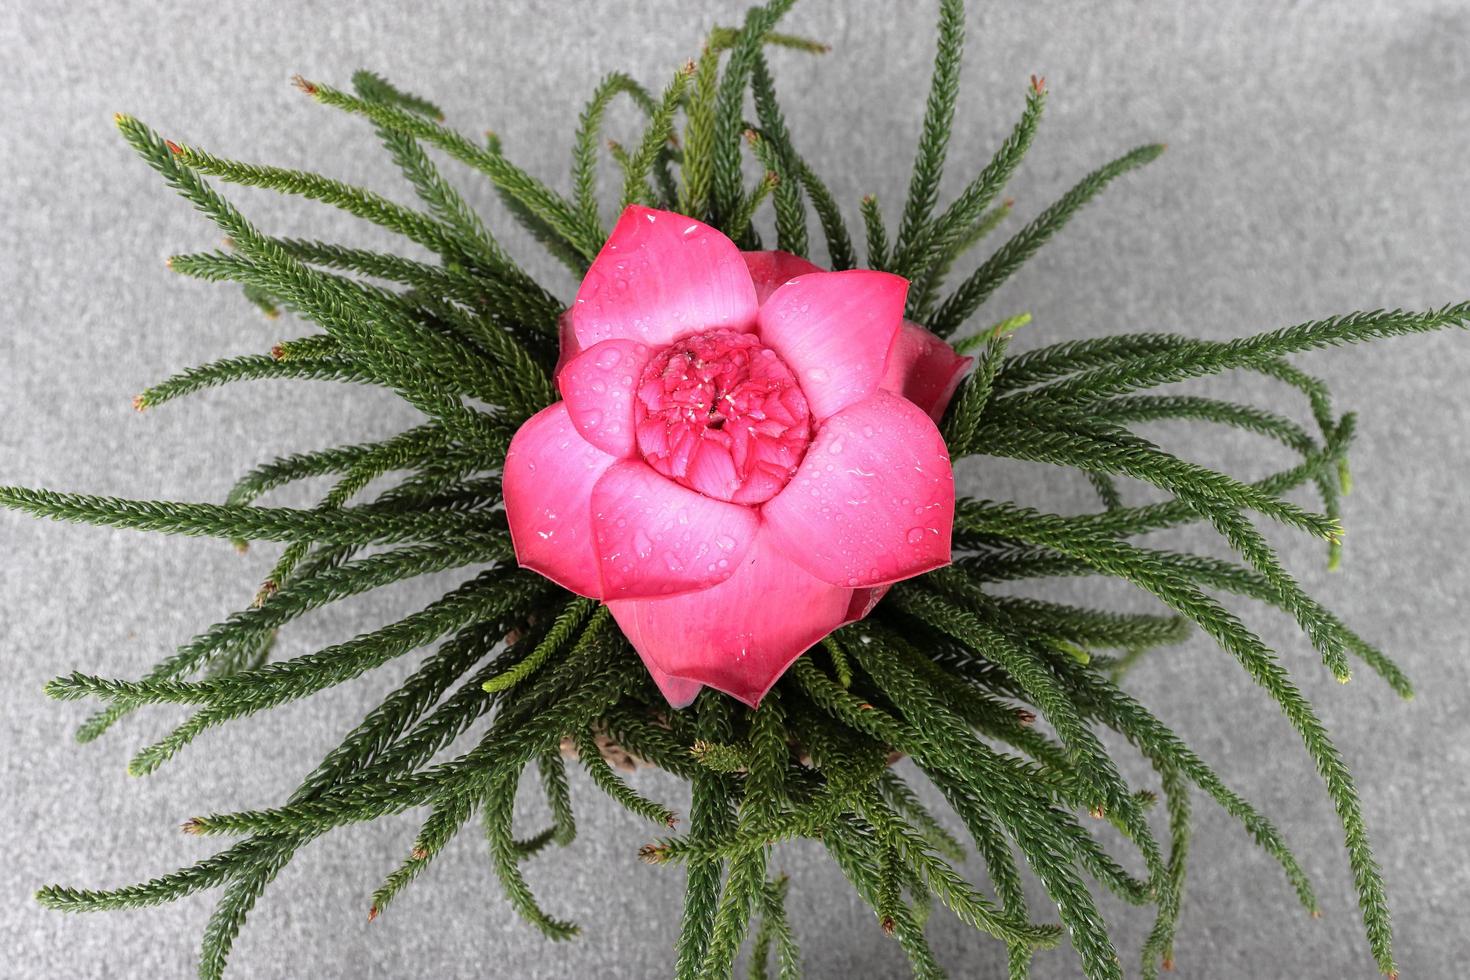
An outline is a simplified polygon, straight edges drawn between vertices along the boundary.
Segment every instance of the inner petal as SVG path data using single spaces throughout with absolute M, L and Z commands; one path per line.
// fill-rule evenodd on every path
M 641 376 L 635 403 L 636 435 L 639 453 L 657 472 L 712 498 L 746 504 L 763 503 L 782 489 L 796 471 L 811 437 L 811 414 L 792 370 L 753 334 L 716 330 L 683 338 L 654 355 Z

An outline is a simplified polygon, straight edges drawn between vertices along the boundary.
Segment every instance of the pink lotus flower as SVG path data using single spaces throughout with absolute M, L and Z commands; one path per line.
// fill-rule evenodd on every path
M 591 266 L 564 321 L 557 381 L 563 399 L 524 423 L 509 447 L 504 469 L 504 502 L 518 562 L 576 593 L 604 601 L 671 704 L 682 708 L 707 684 L 754 707 L 794 659 L 832 630 L 867 615 L 890 584 L 949 563 L 955 497 L 949 455 L 936 425 L 969 362 L 937 337 L 903 319 L 908 282 L 892 274 L 862 270 L 829 272 L 786 252 L 741 252 L 724 234 L 684 215 L 634 206 L 627 209 Z

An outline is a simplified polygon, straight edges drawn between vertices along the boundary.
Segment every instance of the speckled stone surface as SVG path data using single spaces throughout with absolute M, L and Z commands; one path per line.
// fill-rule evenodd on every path
M 739 7 L 710 1 L 488 4 L 71 2 L 4 5 L 0 26 L 0 482 L 139 496 L 218 500 L 238 471 L 276 453 L 383 436 L 412 418 L 388 397 L 327 384 L 242 386 L 135 416 L 129 397 L 173 370 L 227 353 L 262 350 L 298 326 L 262 320 L 232 289 L 181 280 L 162 266 L 166 254 L 215 245 L 218 235 L 127 151 L 110 126 L 113 111 L 130 111 L 170 135 L 228 155 L 316 169 L 410 199 L 364 123 L 310 103 L 285 82 L 293 71 L 341 82 L 363 65 L 435 98 L 468 133 L 492 127 L 527 168 L 564 187 L 576 114 L 599 75 L 618 68 L 659 86 L 712 20 L 735 21 Z M 976 3 L 947 187 L 951 192 L 986 160 L 1019 111 L 1028 74 L 1045 74 L 1054 93 L 1030 159 L 1010 190 L 1028 217 L 1098 163 L 1144 140 L 1167 139 L 1170 153 L 1114 187 L 993 298 L 985 314 L 1035 313 L 1018 346 L 1144 328 L 1223 338 L 1357 308 L 1437 305 L 1470 296 L 1470 8 L 1462 1 L 1032 3 Z M 406 662 L 320 697 L 209 734 L 147 781 L 123 774 L 130 751 L 166 730 L 176 712 L 145 712 L 100 743 L 78 748 L 69 735 L 88 707 L 46 701 L 42 681 L 72 668 L 135 676 L 175 644 L 247 599 L 274 556 L 266 546 L 241 559 L 224 543 L 49 525 L 3 513 L 0 539 L 0 976 L 188 977 L 211 903 L 206 895 L 154 910 L 75 917 L 40 910 L 30 896 L 42 882 L 113 886 L 174 869 L 214 847 L 176 831 L 187 815 L 273 803 L 409 667 Z M 1470 953 L 1462 912 L 1470 896 L 1470 573 L 1466 567 L 1470 336 L 1440 335 L 1305 357 L 1361 415 L 1344 572 L 1326 575 L 1318 547 L 1270 529 L 1304 584 L 1405 664 L 1421 694 L 1403 705 L 1367 674 L 1340 689 L 1283 617 L 1251 612 L 1249 622 L 1281 649 L 1354 767 L 1394 905 L 1402 976 L 1430 980 L 1462 975 Z M 511 915 L 470 832 L 375 924 L 364 916 L 372 887 L 408 850 L 416 814 L 336 833 L 306 848 L 261 901 L 233 955 L 235 977 L 657 977 L 669 973 L 682 877 L 635 861 L 648 831 L 574 777 L 582 831 L 573 848 L 538 858 L 527 873 L 550 910 L 584 925 L 580 940 L 551 947 Z M 1289 726 L 1227 656 L 1199 637 L 1144 664 L 1128 684 L 1281 826 L 1319 887 L 1324 918 L 1305 917 L 1275 866 L 1220 811 L 1202 800 L 1177 957 L 1181 979 L 1372 977 L 1332 811 Z M 932 57 L 935 3 L 807 2 L 788 26 L 834 43 L 829 56 L 773 55 L 794 134 L 856 221 L 859 194 L 877 191 L 897 219 Z M 812 978 L 901 976 L 904 962 L 816 847 L 793 846 L 774 860 L 794 877 L 790 910 Z M 411 609 L 448 581 L 436 578 L 346 603 L 284 634 L 281 653 L 295 656 Z M 1086 487 L 1042 468 L 963 465 L 966 491 L 1072 509 L 1088 506 Z M 242 190 L 235 199 L 267 229 L 372 244 L 383 239 L 320 206 Z M 1261 442 L 1160 429 L 1165 443 L 1251 476 L 1284 461 Z M 956 978 L 1002 976 L 1003 950 L 938 915 L 932 939 Z M 1103 898 L 1130 973 L 1149 917 Z M 1261 382 L 1233 377 L 1207 387 L 1270 398 L 1300 416 L 1303 406 Z M 517 233 L 508 244 L 567 295 L 571 285 Z M 455 169 L 497 230 L 509 224 L 486 185 Z M 1076 976 L 1076 959 L 1063 950 L 1037 958 L 1037 978 Z M 1057 593 L 1145 604 L 1135 595 L 1069 583 Z M 644 772 L 639 788 L 684 803 L 671 779 Z M 541 820 L 540 801 L 526 797 L 524 825 Z

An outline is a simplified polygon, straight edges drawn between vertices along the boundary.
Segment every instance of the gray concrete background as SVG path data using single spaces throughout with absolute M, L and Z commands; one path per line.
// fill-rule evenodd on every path
M 110 126 L 113 111 L 132 112 L 170 135 L 228 155 L 317 169 L 411 199 L 363 123 L 309 103 L 285 83 L 294 71 L 341 83 L 364 65 L 436 99 L 467 132 L 494 127 L 520 162 L 562 187 L 576 114 L 599 75 L 617 67 L 659 87 L 712 20 L 735 21 L 739 5 L 715 2 L 418 4 L 101 2 L 12 3 L 0 15 L 0 483 L 217 501 L 238 471 L 276 453 L 385 435 L 410 419 L 391 399 L 329 385 L 237 386 L 137 417 L 130 395 L 176 369 L 227 353 L 262 350 L 300 327 L 263 321 L 232 289 L 179 280 L 163 268 L 166 254 L 214 245 L 218 236 L 129 154 Z M 991 301 L 993 314 L 1035 313 L 1021 345 L 1139 328 L 1223 338 L 1355 308 L 1437 305 L 1470 296 L 1470 14 L 1465 0 L 1109 4 L 1035 0 L 975 4 L 948 189 L 980 167 L 1018 112 L 1028 74 L 1044 73 L 1053 91 L 1045 125 L 1012 192 L 1028 217 L 1097 163 L 1147 139 L 1171 142 L 1163 160 L 1118 184 Z M 124 775 L 125 759 L 175 720 L 168 711 L 145 714 L 91 747 L 69 741 L 88 706 L 47 702 L 42 681 L 73 667 L 129 677 L 248 597 L 274 556 L 267 547 L 240 559 L 226 544 L 49 525 L 0 514 L 0 925 L 0 975 L 19 977 L 186 977 L 212 902 L 202 895 L 162 909 L 74 917 L 40 910 L 30 895 L 43 882 L 104 886 L 143 880 L 213 849 L 176 831 L 189 814 L 275 802 L 404 668 L 208 735 L 146 782 Z M 1339 689 L 1281 617 L 1250 617 L 1297 671 L 1355 769 L 1395 910 L 1404 977 L 1459 977 L 1470 954 L 1462 911 L 1470 897 L 1470 733 L 1464 547 L 1470 337 L 1442 335 L 1304 358 L 1362 413 L 1344 573 L 1327 576 L 1317 547 L 1272 532 L 1306 585 L 1405 664 L 1422 693 L 1404 705 L 1368 676 Z M 233 956 L 236 977 L 656 977 L 668 972 L 681 878 L 633 859 L 648 832 L 575 780 L 582 832 L 573 849 L 537 859 L 528 874 L 549 908 L 584 924 L 581 940 L 552 948 L 513 918 L 469 832 L 376 924 L 365 922 L 367 895 L 410 845 L 416 814 L 340 832 L 307 848 L 261 901 Z M 1202 801 L 1177 960 L 1181 978 L 1372 976 L 1331 809 L 1288 726 L 1226 656 L 1198 638 L 1145 664 L 1129 684 L 1283 827 L 1321 891 L 1324 919 L 1302 915 L 1276 869 L 1218 810 Z M 833 42 L 830 56 L 774 55 L 794 132 L 854 218 L 860 193 L 878 191 L 896 219 L 926 86 L 936 3 L 807 2 L 788 26 Z M 778 857 L 795 878 L 791 911 L 812 977 L 899 976 L 903 960 L 817 850 L 796 846 Z M 329 611 L 284 636 L 282 655 L 302 653 L 424 602 L 444 581 L 420 582 Z M 968 465 L 962 477 L 971 492 L 1081 508 L 1086 492 L 1044 470 Z M 235 198 L 268 229 L 374 243 L 378 238 L 316 205 L 240 191 Z M 936 915 L 933 938 L 955 977 L 999 977 L 1004 959 L 996 945 Z M 1283 460 L 1243 437 L 1206 445 L 1176 435 L 1169 443 L 1252 476 Z M 1131 972 L 1148 916 L 1104 901 Z M 1300 409 L 1284 393 L 1236 378 L 1214 386 Z M 1038 978 L 1076 976 L 1075 959 L 1063 951 L 1038 958 Z M 485 185 L 469 179 L 469 194 L 500 230 L 507 224 Z M 519 235 L 505 235 L 532 268 L 570 287 Z M 644 773 L 639 787 L 678 800 L 672 781 Z

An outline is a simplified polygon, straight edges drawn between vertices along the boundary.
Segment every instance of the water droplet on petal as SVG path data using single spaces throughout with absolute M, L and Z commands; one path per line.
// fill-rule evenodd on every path
M 914 527 L 909 530 L 907 534 L 907 539 L 908 543 L 915 545 L 919 544 L 923 539 L 925 534 L 925 528 L 921 527 Z

